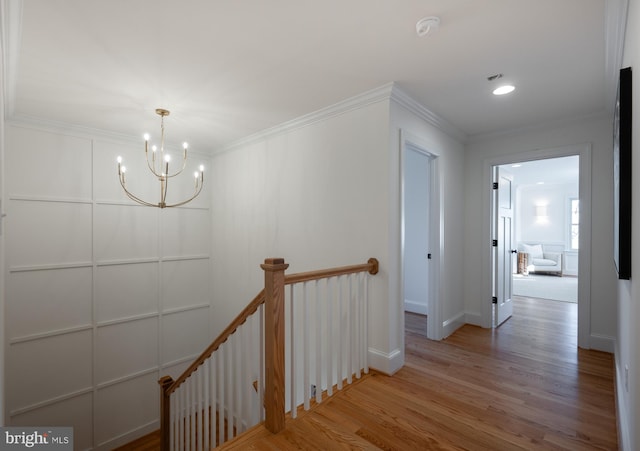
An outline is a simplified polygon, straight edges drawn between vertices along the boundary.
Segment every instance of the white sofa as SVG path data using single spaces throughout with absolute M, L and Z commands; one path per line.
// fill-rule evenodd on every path
M 562 266 L 563 246 L 555 245 L 549 245 L 537 243 L 520 243 L 518 251 L 528 254 L 527 265 L 528 272 L 545 273 L 553 273 L 562 276 L 563 264 Z

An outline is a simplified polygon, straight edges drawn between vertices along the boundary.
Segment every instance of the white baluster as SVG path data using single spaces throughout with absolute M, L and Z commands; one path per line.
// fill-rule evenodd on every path
M 338 326 L 336 330 L 337 341 L 337 387 L 340 391 L 343 387 L 344 372 L 343 371 L 343 352 L 344 348 L 343 343 L 344 338 L 343 337 L 344 326 L 343 315 L 343 301 L 344 277 L 340 276 L 337 279 L 337 306 Z
M 191 449 L 194 451 L 199 451 L 198 446 L 198 419 L 199 415 L 198 408 L 198 389 L 197 371 L 195 371 L 189 378 L 192 396 L 191 404 L 192 406 L 191 422 L 192 426 L 192 440 Z
M 358 345 L 358 371 L 361 378 L 363 376 L 364 360 L 363 348 L 365 323 L 364 318 L 364 273 L 359 273 L 358 276 L 359 281 L 358 284 L 358 322 L 359 326 Z
M 291 418 L 297 418 L 297 393 L 296 391 L 297 387 L 296 366 L 297 362 L 295 353 L 296 341 L 296 331 L 295 326 L 296 322 L 295 317 L 294 300 L 295 302 L 294 293 L 294 284 L 289 285 L 290 297 L 290 335 L 289 339 L 290 345 L 290 398 Z
M 258 309 L 259 327 L 259 333 L 258 337 L 259 341 L 259 350 L 260 362 L 258 376 L 258 389 L 259 401 L 260 421 L 265 421 L 264 396 L 264 370 L 265 366 L 264 359 L 264 305 L 260 305 Z
M 200 367 L 199 370 L 201 375 L 200 384 L 200 388 L 201 396 L 200 400 L 202 407 L 200 413 L 200 419 L 199 423 L 202 430 L 202 440 L 200 441 L 202 449 L 206 451 L 206 438 L 208 422 L 208 411 L 205 416 L 205 411 L 208 410 L 208 392 L 206 387 L 208 383 L 207 376 L 206 372 L 207 372 L 206 368 L 208 368 L 208 359 L 206 359 Z
M 304 403 L 304 409 L 309 411 L 310 407 L 310 374 L 309 337 L 310 314 L 307 302 L 308 304 L 307 282 L 303 282 L 303 316 L 304 320 L 303 327 L 303 354 L 304 362 L 303 381 Z
M 202 392 L 201 386 L 202 382 L 202 372 L 200 371 L 202 367 L 199 367 L 194 374 L 195 380 L 194 379 L 196 402 L 196 414 L 194 418 L 196 430 L 195 439 L 196 448 L 198 451 L 203 450 L 203 439 L 202 434 L 203 428 L 202 423 L 203 415 Z
M 333 348 L 332 344 L 333 340 L 334 324 L 332 315 L 333 291 L 333 282 L 335 278 L 326 279 L 326 292 L 325 296 L 326 310 L 326 372 L 327 394 L 328 396 L 332 396 L 333 392 Z
M 364 309 L 363 313 L 364 329 L 363 349 L 364 357 L 364 370 L 365 374 L 369 374 L 368 357 L 368 326 L 369 324 L 368 319 L 369 297 L 369 291 L 368 286 L 369 282 L 369 278 L 368 274 L 364 274 Z
M 253 389 L 253 364 L 258 356 L 255 352 L 255 347 L 254 332 L 253 328 L 255 327 L 254 321 L 255 319 L 253 314 L 247 320 L 246 326 L 247 328 L 247 343 L 244 355 L 245 375 L 247 387 L 246 390 L 247 394 L 247 398 L 244 403 L 242 418 L 244 422 L 243 426 L 245 429 L 254 425 L 255 417 L 256 417 L 253 402 L 253 394 L 251 390 Z
M 190 400 L 189 404 L 190 408 L 190 413 L 189 417 L 190 425 L 190 448 L 188 449 L 194 450 L 197 448 L 195 447 L 196 441 L 196 384 L 192 377 L 187 379 L 187 387 L 189 387 L 190 396 Z
M 227 437 L 230 441 L 234 436 L 233 432 L 234 422 L 234 381 L 236 380 L 234 377 L 234 356 L 232 342 L 234 336 L 230 336 L 227 342 L 229 349 L 226 353 L 226 360 L 225 365 L 227 372 L 228 384 L 229 388 L 228 393 L 228 398 L 226 415 L 227 423 Z
M 347 350 L 347 383 L 352 384 L 353 364 L 352 354 L 353 346 L 353 324 L 352 320 L 353 288 L 353 280 L 352 275 L 348 275 L 348 282 L 347 313 L 347 338 L 346 342 Z
M 240 365 L 240 377 L 238 377 L 238 428 L 235 435 L 239 435 L 245 430 L 246 416 L 245 417 L 244 401 L 246 390 L 251 386 L 251 382 L 247 376 L 247 359 L 251 354 L 248 347 L 250 341 L 247 341 L 246 335 L 248 327 L 246 322 L 238 332 L 240 335 L 238 338 L 238 362 Z
M 209 359 L 210 385 L 210 402 L 211 408 L 209 428 L 211 440 L 210 441 L 209 448 L 215 447 L 217 442 L 217 436 L 216 432 L 217 420 L 216 414 L 218 410 L 217 403 L 217 389 L 219 384 L 217 374 L 217 359 L 219 354 L 217 350 Z
M 190 451 L 191 447 L 191 440 L 190 442 L 191 434 L 191 413 L 190 409 L 191 403 L 191 393 L 189 384 L 188 379 L 182 384 L 184 385 L 185 417 L 185 430 L 184 432 L 185 436 L 185 440 L 184 447 L 185 451 Z
M 320 285 L 318 280 L 314 281 L 315 289 L 316 319 L 315 330 L 316 331 L 315 338 L 316 349 L 315 354 L 315 367 L 316 371 L 315 380 L 316 389 L 315 398 L 317 403 L 321 403 L 322 399 L 322 365 L 323 361 L 322 350 L 322 317 L 321 309 L 322 307 L 321 302 L 322 298 L 320 292 Z
M 185 436 L 185 409 L 186 405 L 185 401 L 184 384 L 182 384 L 178 389 L 180 394 L 179 397 L 180 402 L 179 409 L 180 414 L 179 419 L 179 437 L 178 450 L 184 450 Z
M 226 392 L 225 364 L 226 344 L 222 344 L 219 348 L 218 372 L 220 381 L 218 385 L 219 389 L 219 399 L 220 399 L 218 407 L 218 438 L 219 436 L 218 446 L 222 445 L 225 441 L 225 429 L 224 425 L 225 409 L 225 390 Z
M 204 408 L 203 416 L 203 447 L 206 451 L 210 449 L 209 442 L 210 420 L 210 366 L 211 356 L 202 364 L 203 378 L 203 410 Z
M 232 413 L 232 416 L 234 420 L 233 437 L 237 436 L 240 432 L 241 428 L 240 421 L 241 423 L 241 414 L 240 416 L 241 408 L 241 388 L 244 383 L 241 373 L 241 346 L 242 334 L 241 329 L 241 325 L 231 337 L 233 340 L 233 346 L 232 369 L 233 367 L 232 378 L 233 384 L 232 389 L 234 396 L 234 409 Z
M 354 301 L 355 311 L 354 318 L 355 322 L 354 345 L 355 369 L 356 376 L 359 380 L 361 376 L 361 345 L 360 347 L 361 339 L 361 302 L 360 277 L 360 273 L 354 275 L 355 283 L 355 292 Z

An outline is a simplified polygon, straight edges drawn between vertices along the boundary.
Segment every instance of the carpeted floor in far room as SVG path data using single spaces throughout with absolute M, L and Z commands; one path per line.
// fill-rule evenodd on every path
M 513 294 L 521 296 L 531 297 L 576 303 L 577 301 L 577 288 L 578 278 L 576 277 L 550 275 L 531 273 L 529 275 L 513 274 Z

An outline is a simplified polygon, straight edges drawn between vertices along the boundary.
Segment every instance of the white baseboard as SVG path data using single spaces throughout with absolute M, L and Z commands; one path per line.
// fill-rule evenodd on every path
M 482 318 L 480 314 L 478 313 L 473 313 L 465 312 L 464 317 L 465 323 L 477 326 L 482 327 Z
M 427 315 L 428 313 L 428 309 L 426 304 L 406 299 L 405 299 L 404 303 L 404 307 L 405 311 L 406 311 L 418 314 Z
M 591 334 L 589 338 L 589 345 L 590 349 L 592 349 L 610 353 L 615 353 L 615 337 L 597 334 Z
M 464 311 L 457 315 L 443 322 L 443 338 L 447 337 L 464 325 L 466 320 Z
M 393 350 L 392 352 L 388 353 L 372 348 L 368 348 L 368 357 L 369 367 L 387 375 L 392 375 L 400 369 L 401 369 L 404 364 L 403 352 L 399 349 Z

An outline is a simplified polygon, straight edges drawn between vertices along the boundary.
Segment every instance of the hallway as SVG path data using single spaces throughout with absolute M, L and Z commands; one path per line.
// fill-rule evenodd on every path
M 577 349 L 576 304 L 518 297 L 514 306 L 514 317 L 495 330 L 466 325 L 442 342 L 429 341 L 420 333 L 406 332 L 406 365 L 392 377 L 374 373 L 293 421 L 288 420 L 286 430 L 276 435 L 257 434 L 254 440 L 243 440 L 229 444 L 229 449 L 335 449 L 339 448 L 403 450 L 410 449 L 484 450 L 551 449 L 581 450 L 598 449 L 614 450 L 618 448 L 613 385 L 613 356 L 607 353 Z
M 597 449 L 614 450 L 618 448 L 613 380 L 613 356 L 603 352 L 577 349 L 575 324 L 576 304 L 517 297 L 514 306 L 514 316 L 495 330 L 466 325 L 442 342 L 430 341 L 419 333 L 406 332 L 406 365 L 391 378 L 374 372 L 294 420 L 288 418 L 285 430 L 273 436 L 260 426 L 226 445 L 223 449 L 277 449 L 281 450 L 370 449 L 400 450 L 415 449 L 461 450 L 466 449 L 496 451 L 522 449 L 586 450 Z M 158 442 L 156 435 L 128 445 L 124 450 L 154 449 Z

